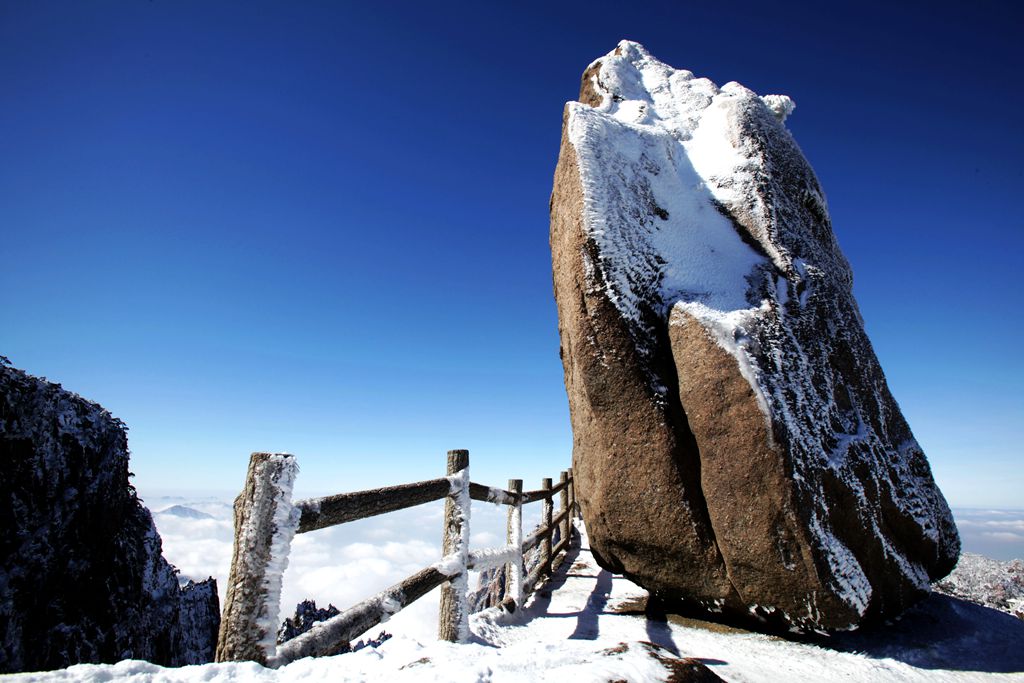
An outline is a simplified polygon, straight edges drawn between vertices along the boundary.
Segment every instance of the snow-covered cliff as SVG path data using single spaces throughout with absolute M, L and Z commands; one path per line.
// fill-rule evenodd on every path
M 219 618 L 218 596 L 214 580 L 180 586 L 176 572 L 161 556 L 161 542 L 149 511 L 141 504 L 129 482 L 127 439 L 124 425 L 100 406 L 49 382 L 26 375 L 0 359 L 0 672 L 53 669 L 81 662 L 113 662 L 128 658 L 175 666 L 212 661 Z

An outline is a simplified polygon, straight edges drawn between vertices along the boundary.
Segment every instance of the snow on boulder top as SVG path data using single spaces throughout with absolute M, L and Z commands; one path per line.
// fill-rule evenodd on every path
M 809 628 L 854 626 L 874 614 L 896 613 L 952 567 L 959 546 L 952 518 L 921 451 L 885 383 L 852 295 L 852 272 L 836 241 L 819 181 L 784 124 L 795 104 L 785 95 L 759 96 L 738 83 L 717 84 L 661 62 L 636 43 L 625 41 L 586 68 L 578 102 L 568 102 L 551 206 L 554 279 L 574 436 L 574 456 L 599 556 L 652 590 L 728 609 L 784 613 L 783 621 Z M 664 537 L 645 538 L 651 527 L 664 527 Z M 691 579 L 677 576 L 703 566 Z
M 588 104 L 568 103 L 567 134 L 577 153 L 583 181 L 588 229 L 602 256 L 603 281 L 598 282 L 632 326 L 637 344 L 643 351 L 653 331 L 645 322 L 643 307 L 654 303 L 658 319 L 678 302 L 713 328 L 720 344 L 735 357 L 765 413 L 769 411 L 754 376 L 755 371 L 735 341 L 764 304 L 752 286 L 771 270 L 801 277 L 790 249 L 777 239 L 779 229 L 774 215 L 759 193 L 759 177 L 766 172 L 766 152 L 739 130 L 736 122 L 751 111 L 761 124 L 784 130 L 782 122 L 795 106 L 787 96 L 773 95 L 762 98 L 733 81 L 720 88 L 707 78 L 695 78 L 691 71 L 674 69 L 655 59 L 638 43 L 623 40 L 613 52 L 590 65 L 584 75 L 583 92 Z M 832 239 L 829 270 L 844 283 L 853 282 L 849 267 Z M 740 207 L 755 220 L 739 231 L 730 207 Z M 825 203 L 815 178 L 807 198 L 825 214 Z

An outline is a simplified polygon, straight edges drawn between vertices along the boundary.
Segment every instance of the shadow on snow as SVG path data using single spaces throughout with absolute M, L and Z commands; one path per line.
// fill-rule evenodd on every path
M 1024 672 L 1024 621 L 999 611 L 945 595 L 933 594 L 894 621 L 820 638 L 786 638 L 791 641 L 832 651 L 858 654 L 871 658 L 896 660 L 917 668 L 996 673 Z M 670 624 L 679 618 L 657 600 L 649 600 L 636 612 L 606 611 L 614 580 L 623 580 L 602 569 L 595 574 L 581 572 L 587 567 L 577 561 L 582 547 L 575 542 L 565 556 L 563 563 L 538 592 L 522 616 L 527 620 L 538 618 L 577 618 L 577 623 L 570 639 L 595 640 L 599 637 L 602 615 L 621 617 L 631 614 L 646 619 L 646 632 L 650 642 L 676 655 L 681 655 Z M 593 587 L 584 607 L 578 612 L 550 613 L 551 595 L 565 584 L 568 578 L 585 578 L 594 580 Z M 719 630 L 719 624 L 686 618 L 687 627 Z M 713 665 L 726 663 L 719 660 L 707 659 L 703 663 Z

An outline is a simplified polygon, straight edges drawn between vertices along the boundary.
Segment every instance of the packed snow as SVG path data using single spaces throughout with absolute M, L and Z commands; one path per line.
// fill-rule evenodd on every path
M 842 680 L 847 681 L 954 681 L 1021 680 L 1024 663 L 1024 620 L 945 596 L 933 596 L 896 623 L 868 633 L 847 635 L 825 644 L 794 642 L 716 624 L 669 616 L 646 604 L 646 592 L 629 581 L 599 568 L 589 553 L 585 529 L 580 525 L 582 547 L 574 548 L 553 577 L 514 615 L 493 608 L 470 617 L 471 643 L 460 645 L 396 633 L 394 637 L 352 653 L 331 657 L 300 660 L 276 670 L 249 663 L 214 664 L 171 669 L 131 660 L 112 665 L 78 665 L 62 671 L 13 675 L 11 681 L 82 683 L 109 680 L 155 683 L 222 683 L 242 681 L 563 681 L 668 681 L 672 662 L 694 657 L 727 681 L 757 682 Z

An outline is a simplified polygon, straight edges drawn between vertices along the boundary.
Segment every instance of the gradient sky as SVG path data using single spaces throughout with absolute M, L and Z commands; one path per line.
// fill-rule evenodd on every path
M 798 105 L 787 123 L 825 186 L 838 239 L 855 271 L 855 291 L 873 343 L 893 389 L 953 506 L 1024 507 L 1021 274 L 1024 221 L 1019 206 L 1023 176 L 1021 8 L 1018 3 L 832 3 L 810 12 L 804 3 L 513 3 L 19 2 L 0 0 L 0 351 L 16 366 L 98 401 L 128 424 L 135 484 L 144 490 L 238 491 L 251 450 L 290 450 L 300 459 L 299 493 L 337 491 L 438 476 L 448 448 L 470 448 L 475 481 L 552 476 L 569 464 L 571 440 L 551 284 L 547 210 L 564 102 L 575 98 L 582 69 L 625 37 L 642 43 L 659 59 L 722 84 L 734 79 L 762 94 L 788 93 Z

